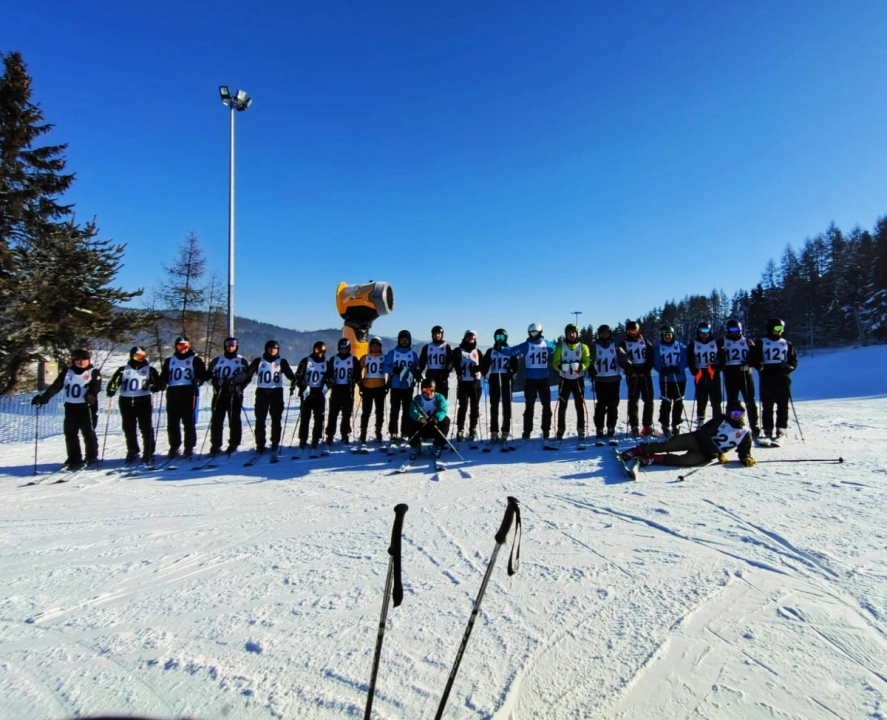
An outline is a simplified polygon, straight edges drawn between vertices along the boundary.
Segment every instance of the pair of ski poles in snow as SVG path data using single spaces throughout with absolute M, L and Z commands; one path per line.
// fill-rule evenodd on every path
M 507 507 L 500 527 L 495 536 L 495 545 L 477 596 L 454 663 L 449 676 L 435 716 L 435 720 L 442 718 L 443 713 L 477 616 L 501 546 L 505 543 L 512 524 L 516 518 L 515 534 L 508 569 L 508 576 L 515 574 L 519 568 L 521 524 L 519 501 L 510 495 L 507 499 Z M 407 504 L 399 504 L 394 508 L 395 518 L 388 552 L 390 557 L 370 681 L 364 715 L 365 720 L 370 719 L 389 604 L 393 594 L 393 606 L 398 608 L 403 598 L 403 590 L 401 578 L 401 539 L 404 517 L 408 509 Z

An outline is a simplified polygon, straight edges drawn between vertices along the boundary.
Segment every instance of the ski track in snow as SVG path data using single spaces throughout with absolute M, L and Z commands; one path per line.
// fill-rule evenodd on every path
M 404 603 L 389 611 L 373 714 L 377 718 L 432 718 L 489 560 L 508 494 L 522 500 L 523 536 L 520 572 L 505 574 L 512 538 L 502 547 L 451 694 L 445 717 L 502 720 L 522 718 L 887 718 L 887 446 L 887 398 L 804 400 L 801 386 L 795 400 L 806 442 L 793 430 L 783 448 L 754 450 L 758 460 L 844 456 L 844 464 L 768 464 L 709 466 L 680 484 L 674 468 L 647 468 L 635 484 L 624 479 L 609 447 L 548 453 L 534 440 L 515 453 L 467 451 L 464 469 L 450 450 L 443 458 L 451 467 L 437 477 L 427 469 L 391 476 L 401 457 L 333 453 L 326 459 L 243 466 L 238 454 L 212 474 L 187 467 L 129 477 L 87 472 L 66 485 L 21 487 L 34 446 L 5 446 L 0 572 L 6 591 L 0 602 L 0 707 L 7 718 L 59 718 L 105 711 L 168 717 L 307 718 L 362 717 L 384 584 L 394 504 L 408 503 L 403 532 Z M 41 447 L 41 458 L 62 451 L 59 438 Z M 108 456 L 122 455 L 121 439 L 109 439 Z M 570 408 L 568 434 L 576 421 Z

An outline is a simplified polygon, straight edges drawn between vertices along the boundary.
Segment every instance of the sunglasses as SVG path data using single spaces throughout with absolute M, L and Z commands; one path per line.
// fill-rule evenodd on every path
M 773 331 L 778 332 L 783 332 L 784 330 L 784 326 L 782 325 L 776 325 L 773 327 Z
M 741 410 L 731 410 L 729 414 L 731 419 L 736 420 L 742 419 L 745 415 L 745 411 Z

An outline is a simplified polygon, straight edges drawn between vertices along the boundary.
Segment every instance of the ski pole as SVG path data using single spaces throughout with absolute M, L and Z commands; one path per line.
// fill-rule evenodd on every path
M 286 427 L 287 425 L 289 412 L 292 399 L 292 393 L 290 393 L 287 400 L 286 411 L 284 417 L 284 421 L 283 426 L 281 430 L 280 440 L 278 444 L 284 440 Z
M 254 444 L 256 441 L 256 437 L 250 421 L 245 407 L 241 403 L 241 410 L 246 420 L 248 427 L 253 438 Z
M 108 401 L 108 406 L 106 414 L 106 419 L 101 454 L 98 463 L 98 467 L 101 468 L 103 464 L 106 446 L 109 424 L 113 398 L 109 396 Z
M 213 423 L 213 419 L 216 411 L 216 403 L 219 393 L 214 391 L 213 397 L 211 401 L 211 405 L 210 422 L 205 431 L 203 440 L 201 444 L 200 455 L 202 455 L 205 447 L 206 440 L 209 434 L 211 427 Z M 196 417 L 195 419 L 195 425 L 196 423 Z
M 804 438 L 795 408 L 792 396 L 789 387 L 789 400 L 794 417 L 802 442 L 806 442 Z
M 368 691 L 364 716 L 365 720 L 369 720 L 371 713 L 380 659 L 382 644 L 386 625 L 389 601 L 392 597 L 393 588 L 393 607 L 397 607 L 401 604 L 403 597 L 401 555 L 401 540 L 404 517 L 408 509 L 407 504 L 401 503 L 394 507 L 395 518 L 392 530 L 391 541 L 388 549 L 389 561 L 380 619 L 378 628 L 371 675 Z
M 38 459 L 39 430 L 39 423 L 40 405 L 35 405 L 35 439 L 34 462 L 34 468 L 33 473 L 36 477 L 38 473 L 37 467 Z
M 844 462 L 843 457 L 839 457 L 835 458 L 791 459 L 768 459 L 756 461 L 756 464 L 769 463 L 835 463 L 839 464 Z
M 156 453 L 157 443 L 158 434 L 162 419 L 162 415 L 163 405 L 165 393 L 161 392 L 160 403 L 159 401 L 157 423 L 154 429 L 153 436 L 153 442 L 152 455 Z
M 508 576 L 515 574 L 519 568 L 520 556 L 520 550 L 521 522 L 519 501 L 510 495 L 507 499 L 507 507 L 500 527 L 495 536 L 495 545 L 485 574 L 452 668 L 435 716 L 435 720 L 439 720 L 442 716 L 456 675 L 475 621 L 478 614 L 480 605 L 495 564 L 500 547 L 505 543 L 513 520 L 516 518 L 516 525 L 511 557 L 509 559 Z
M 711 465 L 719 463 L 718 457 L 716 457 L 704 465 L 698 466 L 688 472 L 678 476 L 677 481 L 683 481 L 697 472 Z

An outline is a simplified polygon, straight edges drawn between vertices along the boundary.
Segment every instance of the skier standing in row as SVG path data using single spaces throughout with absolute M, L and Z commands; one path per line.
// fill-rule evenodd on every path
M 368 352 L 360 361 L 360 381 L 359 388 L 362 410 L 360 424 L 360 445 L 366 445 L 368 429 L 370 419 L 375 408 L 375 440 L 377 444 L 382 445 L 382 432 L 384 420 L 384 407 L 385 397 L 388 391 L 387 375 L 384 370 L 385 359 L 383 353 L 382 340 L 378 337 L 371 337 Z
M 594 385 L 595 401 L 594 419 L 597 440 L 603 440 L 605 426 L 607 437 L 612 440 L 615 435 L 620 400 L 621 368 L 624 363 L 624 349 L 618 347 L 612 339 L 610 326 L 602 323 L 597 330 L 597 338 L 590 349 L 591 369 Z
M 791 373 L 797 368 L 798 360 L 793 344 L 783 337 L 785 324 L 780 318 L 770 318 L 767 323 L 765 336 L 750 352 L 749 361 L 759 372 L 763 430 L 768 439 L 779 441 L 785 436 L 789 418 L 789 405 L 791 394 Z M 775 410 L 775 436 L 774 433 L 774 408 Z
M 642 336 L 639 323 L 635 321 L 627 321 L 625 339 L 619 342 L 618 348 L 622 350 L 620 354 L 628 390 L 628 411 L 629 425 L 633 436 L 651 436 L 655 434 L 653 428 L 653 389 L 651 373 L 653 368 L 653 346 Z M 639 429 L 638 404 L 643 399 L 642 429 Z
M 541 408 L 541 430 L 544 439 L 548 439 L 550 434 L 552 418 L 549 362 L 554 349 L 554 344 L 544 338 L 542 325 L 538 323 L 531 323 L 528 328 L 528 337 L 526 341 L 512 348 L 502 344 L 499 351 L 511 357 L 524 357 L 525 373 L 524 391 L 525 403 L 522 438 L 529 439 L 532 431 L 536 398 L 540 400 Z
M 280 344 L 275 340 L 270 340 L 265 343 L 263 356 L 254 359 L 248 368 L 245 384 L 249 383 L 254 375 L 258 379 L 255 396 L 255 430 L 256 452 L 260 454 L 266 450 L 266 421 L 269 414 L 271 418 L 271 444 L 270 449 L 273 454 L 278 452 L 281 439 L 284 404 L 284 377 L 290 381 L 290 396 L 295 386 L 295 375 L 288 361 L 280 356 Z
M 392 444 L 398 445 L 410 438 L 412 426 L 409 407 L 413 397 L 412 387 L 421 379 L 421 373 L 418 367 L 419 356 L 411 347 L 412 343 L 410 331 L 401 330 L 398 335 L 398 345 L 387 353 L 383 369 L 390 377 L 389 439 Z
M 725 326 L 725 338 L 718 340 L 718 363 L 722 370 L 726 400 L 728 404 L 736 401 L 741 397 L 747 409 L 749 425 L 753 441 L 759 438 L 760 433 L 755 384 L 750 362 L 750 355 L 755 346 L 753 341 L 744 337 L 742 324 L 737 319 L 729 319 Z
M 683 402 L 686 386 L 687 353 L 684 344 L 676 340 L 674 328 L 668 324 L 660 329 L 660 341 L 654 349 L 653 364 L 659 378 L 660 400 L 659 422 L 662 428 L 663 436 L 679 435 L 683 409 Z
M 419 355 L 418 367 L 423 376 L 434 380 L 437 392 L 445 397 L 449 397 L 449 377 L 453 369 L 453 348 L 449 343 L 444 341 L 444 330 L 442 326 L 436 324 L 431 330 L 431 336 L 432 340 L 421 348 Z
M 579 340 L 579 328 L 571 322 L 565 327 L 563 340 L 555 345 L 551 361 L 560 378 L 558 388 L 556 437 L 558 441 L 562 440 L 565 433 L 565 426 L 567 406 L 571 397 L 573 398 L 577 419 L 577 432 L 580 442 L 584 439 L 586 431 L 585 376 L 590 363 L 589 348 Z
M 453 365 L 457 380 L 457 398 L 458 402 L 457 417 L 457 441 L 463 441 L 466 436 L 464 432 L 466 417 L 468 415 L 468 440 L 474 442 L 477 437 L 477 425 L 479 420 L 481 388 L 480 381 L 480 363 L 482 356 L 477 347 L 477 333 L 467 329 L 460 344 L 453 352 Z
M 109 381 L 107 390 L 108 396 L 112 397 L 119 392 L 120 397 L 118 403 L 127 449 L 125 463 L 133 463 L 143 450 L 143 463 L 152 464 L 155 451 L 154 431 L 152 419 L 153 411 L 152 394 L 164 389 L 159 372 L 148 363 L 146 351 L 142 346 L 131 347 L 127 364 L 117 369 Z M 137 429 L 141 433 L 142 443 L 140 448 Z
M 700 427 L 705 421 L 707 403 L 711 405 L 713 419 L 721 416 L 721 377 L 719 361 L 718 342 L 713 336 L 711 322 L 703 321 L 698 324 L 695 338 L 687 353 L 689 370 L 694 380 L 694 391 L 696 414 L 696 427 Z
M 327 347 L 323 341 L 316 341 L 310 354 L 300 361 L 295 372 L 295 381 L 299 391 L 300 406 L 299 439 L 300 447 L 303 451 L 308 443 L 310 429 L 311 431 L 311 448 L 317 450 L 323 433 L 326 404 L 326 391 L 331 381 L 330 364 L 326 356 Z
M 101 390 L 102 382 L 99 370 L 92 366 L 89 351 L 82 349 L 72 351 L 71 366 L 61 371 L 51 385 L 41 394 L 35 395 L 31 405 L 46 405 L 53 396 L 64 389 L 64 416 L 63 427 L 67 456 L 64 466 L 72 471 L 83 467 L 85 450 L 85 465 L 91 466 L 98 462 L 98 442 L 95 430 L 98 419 L 98 408 L 97 395 Z M 83 438 L 83 448 L 80 441 L 81 434 Z
M 183 458 L 190 459 L 197 442 L 196 433 L 196 415 L 199 387 L 209 377 L 204 361 L 191 350 L 190 340 L 185 336 L 178 336 L 175 341 L 175 352 L 164 360 L 160 374 L 161 383 L 166 386 L 167 424 L 167 431 L 169 447 L 168 458 L 172 459 L 176 456 L 184 438 Z
M 410 441 L 411 448 L 409 457 L 411 462 L 418 457 L 422 439 L 432 439 L 435 457 L 439 458 L 442 451 L 446 444 L 446 438 L 449 432 L 450 425 L 447 400 L 442 394 L 436 392 L 435 381 L 430 378 L 426 378 L 421 381 L 420 392 L 411 402 L 409 411 L 413 422 L 417 428 Z
M 486 351 L 481 360 L 481 373 L 487 381 L 489 389 L 490 415 L 490 442 L 507 441 L 511 433 L 512 401 L 512 385 L 513 377 L 518 369 L 518 360 L 502 352 L 502 348 L 507 345 L 508 335 L 505 329 L 500 328 L 494 331 L 494 345 Z M 502 419 L 500 427 L 499 416 L 500 403 L 502 411 Z
M 249 361 L 238 353 L 238 340 L 234 337 L 229 337 L 224 340 L 223 353 L 212 360 L 208 369 L 214 391 L 212 410 L 210 436 L 210 455 L 217 455 L 221 450 L 225 419 L 228 419 L 229 441 L 225 451 L 228 456 L 237 450 L 242 438 L 242 422 L 241 417 L 244 387 L 248 380 Z
M 336 431 L 336 424 L 341 412 L 341 418 L 339 430 L 342 443 L 347 446 L 350 442 L 351 426 L 355 387 L 359 378 L 359 362 L 351 353 L 351 344 L 349 340 L 343 337 L 337 342 L 337 354 L 330 360 L 330 375 L 332 379 L 329 414 L 326 432 L 326 445 L 332 446 Z

